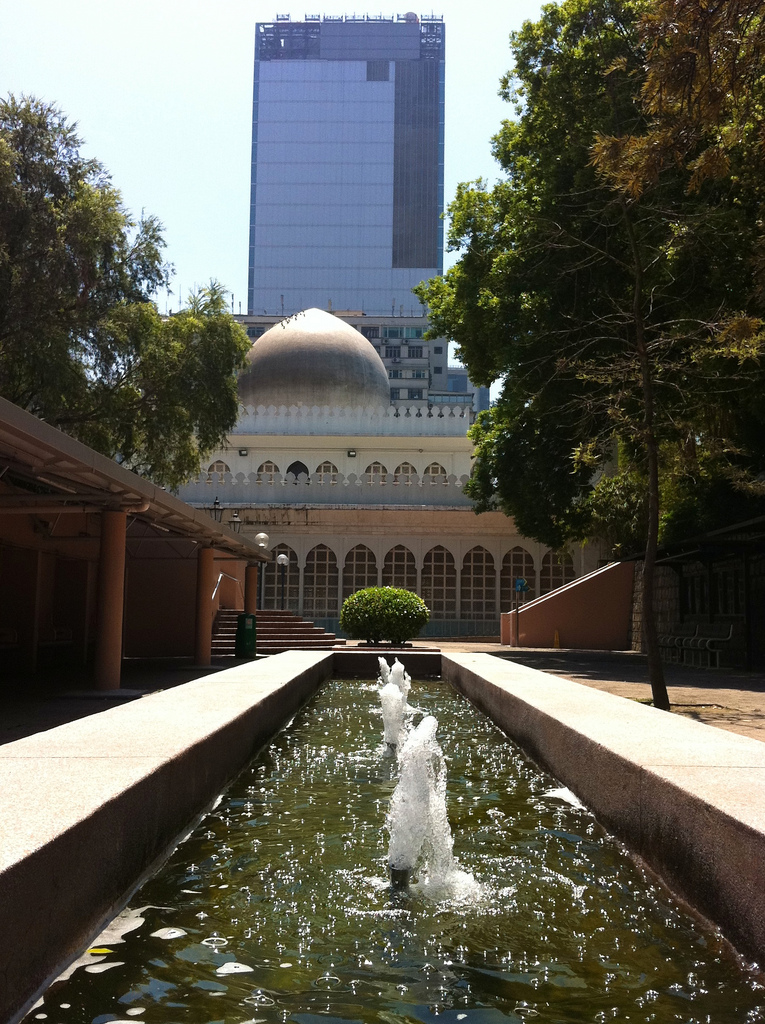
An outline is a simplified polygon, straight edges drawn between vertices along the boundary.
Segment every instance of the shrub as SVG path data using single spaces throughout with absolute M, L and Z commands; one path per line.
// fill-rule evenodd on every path
M 340 626 L 351 638 L 365 640 L 375 644 L 385 641 L 400 644 L 416 637 L 429 620 L 430 612 L 420 597 L 408 590 L 390 587 L 372 587 L 355 592 L 343 602 L 340 618 Z

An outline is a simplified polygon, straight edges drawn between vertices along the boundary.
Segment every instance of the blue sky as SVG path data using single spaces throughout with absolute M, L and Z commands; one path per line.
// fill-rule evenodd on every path
M 30 93 L 56 103 L 78 125 L 88 155 L 96 156 L 109 170 L 130 211 L 154 213 L 165 226 L 166 257 L 176 268 L 173 290 L 185 292 L 215 276 L 235 295 L 235 311 L 246 310 L 247 249 L 252 76 L 255 22 L 273 20 L 278 12 L 302 21 L 304 14 L 403 13 L 410 7 L 356 7 L 330 2 L 296 8 L 251 0 L 131 0 L 119 3 L 97 0 L 0 0 L 0 95 Z M 443 14 L 446 26 L 446 198 L 452 198 L 457 183 L 481 176 L 493 180 L 498 172 L 490 152 L 490 138 L 510 109 L 497 96 L 499 78 L 509 67 L 508 35 L 526 19 L 537 19 L 541 5 L 530 0 L 445 0 L 436 7 L 414 12 Z M 177 298 L 161 296 L 160 307 L 177 306 Z

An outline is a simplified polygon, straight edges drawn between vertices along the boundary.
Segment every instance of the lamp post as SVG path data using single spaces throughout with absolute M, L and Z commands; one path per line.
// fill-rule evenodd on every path
M 285 553 L 280 553 L 277 557 L 276 561 L 280 568 L 280 579 L 281 601 L 281 610 L 284 610 L 285 606 L 285 571 L 286 567 L 289 563 L 289 558 Z
M 259 532 L 253 539 L 258 549 L 264 552 L 268 549 L 270 539 L 268 534 L 264 532 Z M 259 594 L 258 607 L 264 608 L 264 594 L 265 572 L 259 572 L 258 580 Z
M 211 508 L 207 509 L 208 512 L 216 522 L 221 522 L 223 509 L 218 497 L 216 496 L 212 505 Z
M 240 533 L 243 525 L 243 520 L 240 516 L 238 510 L 234 510 L 229 521 L 229 526 L 236 534 Z

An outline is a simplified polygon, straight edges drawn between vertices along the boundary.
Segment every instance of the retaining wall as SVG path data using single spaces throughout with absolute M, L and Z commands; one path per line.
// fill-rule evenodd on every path
M 765 743 L 696 722 L 485 654 L 442 655 L 442 675 L 513 738 L 529 755 L 571 789 L 595 814 L 601 823 L 660 875 L 670 888 L 717 925 L 742 953 L 765 965 L 765 761 Z
M 264 661 L 241 665 L 0 747 L 0 1021 L 16 1020 L 28 1009 L 41 989 L 85 948 L 147 872 L 168 853 L 194 820 L 332 672 L 333 653 L 289 652 Z

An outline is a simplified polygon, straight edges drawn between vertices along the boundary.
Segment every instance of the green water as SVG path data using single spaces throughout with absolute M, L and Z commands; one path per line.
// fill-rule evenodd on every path
M 765 995 L 761 976 L 746 968 L 714 933 L 685 912 L 668 893 L 648 879 L 586 812 L 547 794 L 560 784 L 539 771 L 489 722 L 443 683 L 413 684 L 409 703 L 435 715 L 448 767 L 448 807 L 459 865 L 479 884 L 438 903 L 416 890 L 392 892 L 387 881 L 385 816 L 396 779 L 396 762 L 384 757 L 377 688 L 365 682 L 329 683 L 240 777 L 153 879 L 138 892 L 124 915 L 66 981 L 56 983 L 27 1019 L 73 1024 L 131 1021 L 149 1024 L 263 1022 L 463 1022 L 470 1024 L 626 1021 L 695 1024 L 751 1024 L 765 1020 Z

